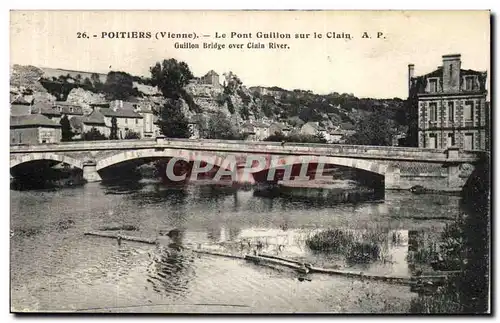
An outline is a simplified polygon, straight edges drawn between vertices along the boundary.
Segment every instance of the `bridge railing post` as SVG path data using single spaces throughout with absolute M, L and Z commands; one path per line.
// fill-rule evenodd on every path
M 446 151 L 446 158 L 449 159 L 455 159 L 455 160 L 459 158 L 459 153 L 460 149 L 458 147 L 454 146 L 453 147 L 449 147 Z
M 446 151 L 446 158 L 450 161 L 447 165 L 447 171 L 448 189 L 455 189 L 460 188 L 463 184 L 460 179 L 460 164 L 458 161 L 460 148 L 453 146 L 455 147 L 449 147 Z

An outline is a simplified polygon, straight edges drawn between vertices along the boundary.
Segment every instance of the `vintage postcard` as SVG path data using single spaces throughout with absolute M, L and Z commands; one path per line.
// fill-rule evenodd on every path
M 491 313 L 490 296 L 490 117 L 490 11 L 10 11 L 10 310 L 14 313 L 221 313 L 450 314 Z

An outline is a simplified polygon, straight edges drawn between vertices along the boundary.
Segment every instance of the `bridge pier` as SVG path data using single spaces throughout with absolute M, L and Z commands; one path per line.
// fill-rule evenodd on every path
M 390 167 L 390 170 L 387 171 L 385 175 L 384 182 L 385 189 L 399 189 L 401 188 L 400 177 L 400 169 L 398 168 L 394 168 Z
M 87 162 L 89 163 L 84 163 L 83 168 L 83 178 L 88 182 L 98 182 L 102 180 L 101 176 L 99 174 L 96 169 L 96 163 L 94 162 Z

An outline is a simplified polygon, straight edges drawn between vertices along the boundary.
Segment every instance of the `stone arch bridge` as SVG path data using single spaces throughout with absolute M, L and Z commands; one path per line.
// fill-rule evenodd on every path
M 320 161 L 330 165 L 347 167 L 373 174 L 382 178 L 386 189 L 407 189 L 415 185 L 421 185 L 427 188 L 443 190 L 459 190 L 485 152 L 473 151 L 463 151 L 456 148 L 450 148 L 446 150 L 400 147 L 359 146 L 351 145 L 280 143 L 219 140 L 196 140 L 161 138 L 154 140 L 140 140 L 77 142 L 25 146 L 27 145 L 10 146 L 10 161 L 11 175 L 19 167 L 28 167 L 32 163 L 42 162 L 63 163 L 83 170 L 83 176 L 89 182 L 102 180 L 100 174 L 107 169 L 129 161 L 162 158 L 176 158 L 193 161 L 205 156 L 211 156 L 210 164 L 223 168 L 226 160 L 234 158 L 240 169 L 251 156 L 261 156 L 267 161 L 264 170 L 285 165 L 298 164 L 306 162 L 313 163 Z M 280 162 L 272 164 L 275 158 Z M 262 171 L 262 167 L 257 171 Z

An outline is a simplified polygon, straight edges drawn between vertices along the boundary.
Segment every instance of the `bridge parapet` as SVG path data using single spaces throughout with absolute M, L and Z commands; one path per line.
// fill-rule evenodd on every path
M 406 147 L 367 146 L 324 144 L 311 144 L 267 142 L 258 142 L 223 140 L 196 140 L 164 138 L 159 140 L 94 141 L 90 142 L 79 142 L 26 146 L 11 146 L 11 154 L 42 152 L 62 152 L 112 150 L 134 150 L 160 148 L 182 149 L 204 151 L 217 151 L 256 154 L 301 155 L 330 156 L 353 158 L 358 159 L 391 160 L 425 161 L 460 162 L 475 162 L 483 152 L 472 151 L 433 149 Z

